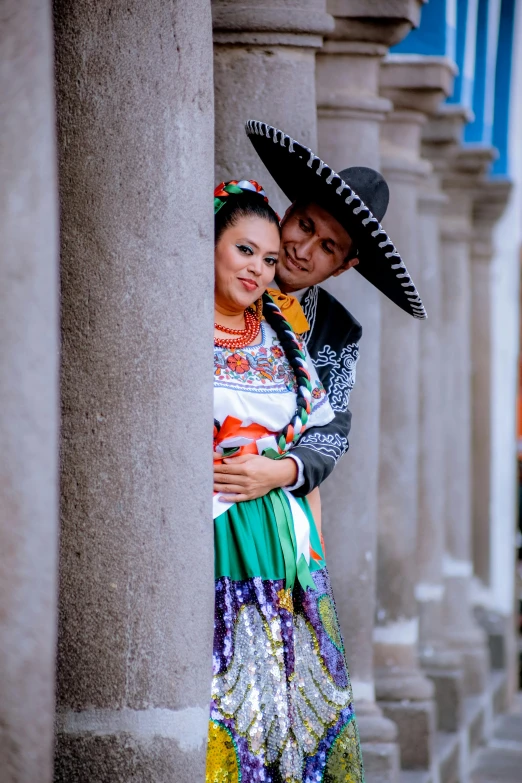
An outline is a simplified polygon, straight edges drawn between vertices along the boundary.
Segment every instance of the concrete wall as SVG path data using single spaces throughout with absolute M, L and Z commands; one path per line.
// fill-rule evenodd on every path
M 52 36 L 50 3 L 34 0 L 6 0 L 0 11 L 0 500 L 0 778 L 3 783 L 47 783 L 51 780 L 53 719 L 58 501 L 57 460 L 58 432 L 58 278 L 57 201 L 55 166 L 54 109 L 52 86 Z

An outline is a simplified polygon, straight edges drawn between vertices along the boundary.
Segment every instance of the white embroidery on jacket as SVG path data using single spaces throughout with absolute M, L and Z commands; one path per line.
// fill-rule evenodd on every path
M 359 354 L 359 348 L 358 343 L 352 343 L 343 347 L 338 357 L 329 345 L 325 345 L 318 353 L 314 363 L 316 367 L 325 367 L 330 366 L 328 396 L 331 407 L 336 412 L 346 412 L 349 402 L 350 394 L 355 384 L 356 374 L 356 365 Z
M 311 286 L 305 294 L 301 303 L 302 308 L 309 325 L 309 331 L 305 332 L 301 337 L 303 340 L 305 345 L 308 345 L 308 343 L 314 328 L 316 318 L 318 297 L 318 286 Z
M 325 345 L 319 352 L 316 359 L 314 360 L 314 364 L 316 367 L 320 367 L 332 365 L 337 367 L 339 364 L 336 353 L 331 348 L 329 345 Z
M 305 433 L 298 443 L 298 447 L 302 446 L 318 452 L 324 456 L 328 457 L 337 462 L 343 454 L 347 452 L 348 448 L 348 439 L 337 434 Z

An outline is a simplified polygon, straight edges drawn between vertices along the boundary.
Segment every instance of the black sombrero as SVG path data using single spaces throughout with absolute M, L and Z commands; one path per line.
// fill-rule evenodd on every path
M 401 308 L 418 319 L 426 319 L 426 311 L 405 265 L 390 238 L 380 224 L 388 206 L 388 187 L 382 175 L 372 169 L 357 167 L 345 169 L 338 174 L 307 147 L 299 143 L 279 129 L 260 121 L 250 120 L 246 123 L 246 131 L 253 146 L 273 178 L 292 203 L 305 192 L 315 201 L 326 208 L 347 231 L 357 247 L 359 260 L 356 270 Z

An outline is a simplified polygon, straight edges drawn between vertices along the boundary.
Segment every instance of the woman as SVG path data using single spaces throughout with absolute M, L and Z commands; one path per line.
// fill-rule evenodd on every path
M 206 783 L 313 783 L 361 783 L 364 777 L 343 646 L 320 538 L 308 501 L 294 498 L 289 490 L 277 489 L 258 499 L 233 504 L 214 495 L 216 602 L 212 693 Z M 326 395 L 297 338 L 266 291 L 272 281 L 279 249 L 279 221 L 260 186 L 250 180 L 219 185 L 215 193 L 215 333 L 214 450 L 216 459 L 247 454 L 288 459 L 291 447 L 308 425 L 323 426 L 334 417 Z

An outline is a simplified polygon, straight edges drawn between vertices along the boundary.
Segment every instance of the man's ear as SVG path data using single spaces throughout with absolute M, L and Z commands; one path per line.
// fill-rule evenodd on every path
M 342 265 L 330 276 L 336 277 L 355 266 L 360 262 L 357 256 L 355 256 L 344 261 Z

